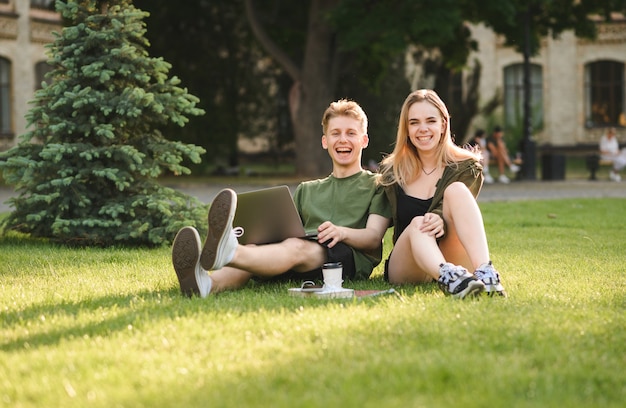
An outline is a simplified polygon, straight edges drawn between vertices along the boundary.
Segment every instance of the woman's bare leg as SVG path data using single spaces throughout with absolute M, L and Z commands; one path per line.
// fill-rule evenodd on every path
M 490 258 L 485 229 L 481 212 L 475 199 L 467 187 L 461 181 L 450 184 L 444 193 L 443 213 L 447 228 L 446 237 L 440 241 L 440 249 L 448 262 L 463 266 L 471 272 L 484 263 L 488 262 Z
M 439 268 L 440 264 L 446 262 L 438 246 L 435 238 L 421 231 L 420 227 L 423 221 L 423 217 L 419 216 L 414 218 L 410 224 L 402 233 L 395 244 L 389 260 L 388 271 L 389 282 L 394 284 L 413 283 L 422 283 L 429 282 L 439 277 Z
M 423 221 L 423 217 L 415 217 L 396 242 L 389 261 L 389 282 L 394 283 L 417 283 L 426 282 L 439 278 L 439 267 L 442 263 L 447 262 L 463 266 L 471 272 L 482 264 L 489 261 L 489 253 L 482 215 L 474 197 L 463 183 L 457 182 L 450 185 L 444 193 L 443 214 L 447 227 L 446 235 L 438 244 L 434 237 L 420 231 L 420 226 Z

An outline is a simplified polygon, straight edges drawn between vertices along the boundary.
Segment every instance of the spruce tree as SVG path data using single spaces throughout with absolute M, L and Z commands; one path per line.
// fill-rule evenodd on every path
M 172 123 L 184 126 L 189 116 L 205 114 L 197 106 L 198 99 L 179 86 L 179 78 L 167 76 L 171 66 L 163 59 L 149 56 L 144 19 L 148 14 L 133 7 L 131 0 L 57 0 L 57 8 L 64 20 L 64 29 L 48 47 L 49 62 L 54 68 L 47 76 L 51 84 L 36 92 L 32 107 L 27 116 L 29 130 L 19 137 L 17 146 L 0 155 L 0 168 L 7 183 L 13 185 L 18 194 L 9 203 L 14 209 L 4 221 L 5 228 L 69 244 L 84 246 L 138 245 L 151 246 L 169 243 L 179 228 L 185 225 L 202 226 L 206 209 L 198 200 L 159 184 L 158 177 L 164 174 L 190 174 L 185 161 L 200 163 L 204 148 L 165 139 L 160 130 Z

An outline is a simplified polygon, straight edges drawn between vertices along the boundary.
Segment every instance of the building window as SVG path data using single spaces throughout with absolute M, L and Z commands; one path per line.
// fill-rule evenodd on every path
M 35 89 L 42 89 L 42 82 L 47 82 L 49 86 L 51 82 L 50 78 L 46 78 L 46 74 L 51 71 L 52 71 L 53 67 L 45 61 L 39 61 L 35 66 Z
M 621 126 L 626 126 L 625 93 L 624 70 L 625 64 L 620 62 L 614 61 L 603 60 L 590 63 L 585 66 L 586 124 L 587 127 Z
M 31 8 L 43 9 L 48 10 L 55 10 L 55 0 L 30 0 Z
M 524 103 L 524 73 L 523 64 L 514 64 L 504 68 L 504 81 L 505 85 L 504 94 L 504 100 L 505 122 L 508 127 L 516 128 L 523 126 Z M 531 122 L 533 129 L 537 129 L 541 128 L 543 121 L 543 91 L 542 66 L 535 64 L 530 64 L 530 96 Z
M 0 134 L 3 136 L 8 136 L 12 135 L 11 110 L 11 84 L 10 80 L 11 76 L 11 65 L 10 61 L 4 58 L 0 58 Z

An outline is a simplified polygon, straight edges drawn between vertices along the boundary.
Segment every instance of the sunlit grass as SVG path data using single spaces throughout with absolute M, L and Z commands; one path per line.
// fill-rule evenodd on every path
M 395 287 L 402 297 L 391 296 L 356 300 L 321 300 L 288 297 L 289 284 L 249 285 L 244 289 L 205 299 L 180 297 L 168 249 L 70 249 L 11 235 L 0 240 L 0 406 L 23 407 L 111 407 L 198 406 L 223 407 L 275 406 L 410 407 L 465 406 L 562 407 L 621 406 L 626 397 L 626 339 L 624 255 L 626 251 L 624 201 L 617 198 L 481 204 L 495 264 L 503 275 L 510 298 L 458 301 L 445 297 L 434 285 Z M 372 281 L 348 284 L 356 289 L 388 288 L 378 268 Z

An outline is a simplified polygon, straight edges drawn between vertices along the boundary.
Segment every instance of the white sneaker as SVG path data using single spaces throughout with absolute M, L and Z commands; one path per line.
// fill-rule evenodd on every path
M 183 295 L 190 297 L 194 295 L 198 295 L 203 298 L 207 296 L 210 292 L 212 284 L 212 280 L 204 269 L 199 265 L 199 260 L 201 249 L 200 237 L 196 229 L 192 227 L 183 227 L 177 234 L 173 242 L 172 249 L 172 262 L 179 281 L 180 288 Z
M 236 209 L 237 203 L 237 195 L 232 189 L 225 189 L 220 191 L 211 204 L 208 215 L 208 235 L 200 256 L 200 265 L 207 270 L 215 270 L 220 269 L 233 260 L 235 252 L 239 244 L 236 233 L 233 229 L 232 224 Z
M 508 177 L 506 175 L 502 174 L 498 177 L 498 181 L 501 183 L 506 184 L 510 183 L 510 181 Z
M 445 294 L 462 299 L 470 295 L 478 295 L 485 289 L 485 285 L 473 275 L 468 272 L 465 268 L 449 263 L 440 264 L 440 276 L 438 279 L 438 284 L 440 288 Z
M 485 285 L 485 291 L 489 296 L 498 295 L 504 297 L 508 297 L 505 290 L 501 283 L 500 276 L 496 269 L 492 265 L 491 260 L 490 262 L 480 265 L 473 274 Z
M 511 163 L 510 168 L 510 170 L 514 173 L 516 173 L 520 171 L 520 166 L 517 165 L 513 163 Z
M 617 182 L 619 182 L 621 181 L 621 177 L 620 174 L 613 170 L 609 173 L 609 176 L 610 180 Z
M 484 173 L 484 183 L 487 184 L 493 184 L 494 182 L 494 180 L 492 176 L 488 173 Z

